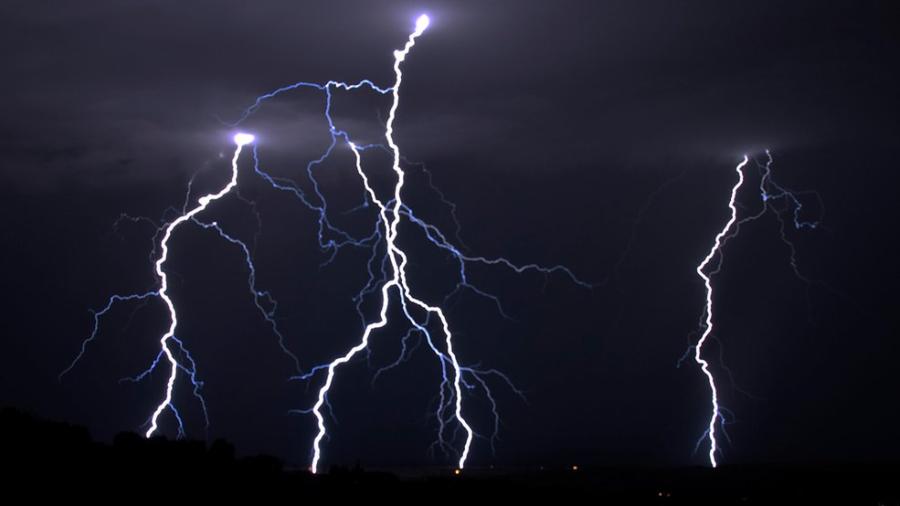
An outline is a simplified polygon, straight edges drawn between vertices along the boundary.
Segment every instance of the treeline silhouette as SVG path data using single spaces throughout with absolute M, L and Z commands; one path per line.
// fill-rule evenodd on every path
M 373 501 L 445 503 L 449 501 L 481 502 L 487 500 L 515 501 L 593 499 L 606 504 L 674 504 L 699 505 L 793 504 L 900 505 L 900 467 L 896 464 L 825 466 L 773 466 L 661 469 L 559 467 L 554 469 L 468 470 L 456 476 L 449 468 L 403 477 L 388 473 L 366 471 L 360 468 L 333 467 L 325 474 L 313 476 L 308 471 L 287 469 L 278 458 L 269 456 L 237 457 L 234 446 L 222 439 L 210 442 L 148 438 L 129 432 L 118 434 L 110 445 L 93 441 L 85 427 L 43 420 L 13 408 L 0 409 L 0 484 L 6 496 L 34 500 L 44 497 L 128 503 L 159 499 L 181 502 L 188 499 L 262 502 L 359 499 Z

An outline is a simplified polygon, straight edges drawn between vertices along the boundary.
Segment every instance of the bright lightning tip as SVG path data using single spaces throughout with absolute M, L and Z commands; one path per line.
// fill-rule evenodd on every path
M 255 136 L 251 134 L 241 132 L 234 135 L 234 142 L 239 146 L 247 145 L 255 141 Z
M 430 23 L 430 17 L 426 14 L 422 14 L 417 18 L 416 23 L 416 31 L 420 33 L 427 29 Z

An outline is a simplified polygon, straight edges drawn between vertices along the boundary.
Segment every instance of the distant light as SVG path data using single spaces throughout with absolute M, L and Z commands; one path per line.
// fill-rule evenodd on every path
M 461 475 L 461 469 L 457 468 L 458 469 L 454 469 L 453 474 L 458 476 Z M 426 19 L 427 21 L 427 18 Z
M 579 470 L 579 466 L 577 465 L 572 465 L 571 468 L 572 471 L 577 471 Z
M 421 33 L 426 29 L 427 29 L 430 24 L 430 17 L 426 14 L 422 14 L 417 18 L 416 23 L 416 32 Z
M 255 141 L 255 136 L 251 134 L 241 132 L 234 135 L 234 142 L 239 146 L 247 145 Z

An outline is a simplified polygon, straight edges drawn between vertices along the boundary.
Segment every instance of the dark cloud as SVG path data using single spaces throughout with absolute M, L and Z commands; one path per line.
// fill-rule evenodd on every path
M 853 133 L 885 138 L 882 125 L 893 122 L 895 80 L 882 72 L 884 51 L 895 48 L 896 40 L 887 35 L 886 9 L 871 3 L 808 7 L 764 2 L 726 6 L 713 1 L 687 5 L 565 2 L 552 7 L 542 2 L 494 2 L 476 7 L 452 2 L 307 4 L 288 2 L 257 2 L 250 4 L 195 3 L 190 10 L 166 2 L 93 2 L 89 5 L 12 2 L 5 7 L 3 42 L 11 75 L 0 84 L 7 170 L 3 173 L 17 183 L 51 182 L 60 177 L 93 178 L 121 159 L 122 179 L 150 177 L 195 166 L 219 149 L 225 129 L 217 120 L 235 118 L 255 95 L 293 81 L 356 80 L 365 77 L 389 83 L 390 48 L 402 41 L 411 19 L 420 11 L 431 12 L 436 21 L 417 59 L 411 60 L 403 127 L 417 156 L 428 160 L 447 152 L 502 158 L 493 161 L 538 170 L 563 166 L 590 163 L 599 154 L 652 161 L 657 155 L 680 152 L 689 157 L 714 151 L 728 157 L 757 146 L 809 145 Z M 534 138 L 562 151 L 548 158 L 528 152 Z M 9 167 L 28 163 L 29 155 L 44 165 L 39 176 Z M 76 151 L 79 155 L 62 164 L 46 162 L 54 153 Z

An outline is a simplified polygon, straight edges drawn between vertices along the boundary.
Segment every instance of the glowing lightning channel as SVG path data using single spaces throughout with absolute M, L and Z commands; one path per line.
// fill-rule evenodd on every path
M 289 350 L 275 320 L 277 303 L 269 292 L 257 290 L 251 247 L 224 231 L 216 222 L 203 222 L 197 216 L 211 202 L 231 193 L 250 206 L 260 225 L 261 218 L 253 202 L 242 197 L 236 185 L 237 162 L 243 146 L 254 143 L 253 135 L 239 134 L 233 138 L 237 146 L 232 164 L 232 180 L 221 192 L 200 197 L 198 207 L 191 208 L 194 177 L 189 180 L 183 205 L 179 209 L 171 207 L 165 211 L 178 217 L 159 226 L 153 219 L 123 215 L 116 221 L 146 222 L 154 226 L 153 245 L 149 257 L 162 288 L 156 291 L 110 297 L 105 307 L 93 312 L 94 324 L 92 334 L 82 342 L 80 352 L 60 376 L 67 374 L 81 358 L 90 342 L 98 336 L 100 321 L 116 302 L 145 301 L 153 296 L 163 298 L 170 312 L 170 328 L 160 339 L 161 348 L 148 369 L 123 381 L 138 382 L 149 376 L 166 358 L 171 365 L 165 397 L 148 422 L 147 437 L 158 429 L 158 418 L 167 407 L 177 420 L 179 438 L 185 435 L 183 420 L 173 401 L 173 390 L 179 368 L 191 380 L 208 428 L 209 420 L 195 361 L 184 344 L 175 334 L 177 317 L 173 302 L 167 295 L 168 281 L 162 268 L 168 256 L 168 241 L 177 226 L 189 220 L 205 229 L 217 232 L 221 238 L 241 248 L 248 268 L 248 285 L 255 305 L 274 333 L 283 352 L 292 359 L 298 373 L 293 379 L 308 381 L 320 372 L 329 371 L 314 408 L 289 411 L 316 415 L 319 432 L 314 441 L 313 472 L 317 469 L 320 458 L 320 445 L 326 430 L 321 408 L 326 407 L 330 416 L 334 417 L 327 396 L 337 366 L 350 361 L 361 349 L 366 349 L 371 332 L 386 325 L 386 312 L 381 312 L 381 321 L 369 323 L 362 310 L 364 299 L 382 289 L 382 308 L 387 308 L 391 288 L 397 287 L 403 312 L 411 327 L 402 340 L 402 348 L 398 359 L 374 372 L 373 382 L 384 372 L 408 360 L 421 341 L 408 345 L 410 339 L 421 336 L 438 359 L 442 376 L 435 415 L 438 425 L 437 438 L 432 447 L 459 455 L 459 467 L 464 466 L 474 436 L 479 436 L 462 417 L 462 392 L 482 390 L 493 414 L 493 432 L 489 438 L 493 450 L 500 425 L 498 406 L 486 380 L 490 376 L 503 383 L 525 401 L 524 395 L 503 372 L 493 369 L 461 364 L 454 353 L 449 325 L 441 309 L 413 297 L 407 282 L 407 256 L 396 244 L 397 226 L 404 217 L 420 229 L 432 244 L 450 254 L 458 262 L 459 278 L 456 288 L 443 299 L 446 304 L 453 295 L 466 289 L 495 303 L 501 315 L 508 318 L 496 296 L 480 289 L 469 281 L 466 266 L 470 263 L 505 267 L 518 274 L 530 271 L 548 275 L 561 273 L 580 286 L 590 289 L 593 285 L 580 280 L 565 266 L 518 265 L 506 259 L 467 255 L 435 226 L 420 218 L 399 198 L 406 179 L 399 162 L 410 163 L 402 157 L 393 139 L 393 124 L 399 101 L 398 89 L 402 78 L 400 67 L 419 36 L 428 28 L 430 21 L 425 14 L 417 19 L 415 29 L 402 50 L 394 51 L 395 86 L 383 89 L 366 78 L 354 84 L 330 80 L 324 84 L 297 82 L 262 95 L 230 126 L 235 127 L 257 111 L 266 101 L 288 91 L 311 88 L 325 93 L 324 115 L 332 139 L 324 153 L 305 166 L 315 199 L 293 180 L 271 175 L 261 167 L 257 146 L 252 147 L 254 171 L 275 189 L 290 193 L 318 216 L 318 242 L 321 249 L 331 253 L 324 266 L 333 261 L 339 250 L 346 246 L 371 249 L 367 268 L 369 279 L 354 299 L 363 327 L 362 342 L 344 356 L 329 363 L 317 365 L 303 372 L 297 356 Z M 378 206 L 379 216 L 372 233 L 359 239 L 330 222 L 326 199 L 313 170 L 326 160 L 340 141 L 346 142 L 356 156 L 357 170 L 364 184 L 364 203 L 346 213 L 368 208 L 370 196 Z M 348 132 L 337 128 L 331 113 L 333 92 L 339 90 L 352 91 L 367 88 L 381 95 L 392 94 L 393 101 L 385 133 L 387 144 L 353 144 Z M 362 169 L 361 151 L 376 148 L 392 155 L 392 167 L 398 178 L 394 196 L 383 203 L 377 199 Z M 422 166 L 430 187 L 450 209 L 456 228 L 456 239 L 462 245 L 455 207 L 433 183 L 430 173 Z M 458 423 L 450 437 L 456 438 L 461 428 L 467 435 L 462 451 L 456 450 L 445 438 L 453 419 Z M 439 319 L 446 339 L 444 346 L 434 341 L 428 327 Z M 410 304 L 426 312 L 420 322 L 410 311 Z M 379 255 L 383 240 L 386 254 Z
M 234 136 L 236 147 L 232 160 L 232 177 L 226 186 L 216 193 L 208 194 L 199 198 L 198 205 L 173 221 L 167 226 L 160 245 L 161 254 L 155 265 L 155 270 L 160 282 L 159 297 L 162 298 L 168 308 L 170 316 L 170 325 L 168 330 L 160 339 L 160 345 L 162 351 L 171 365 L 171 370 L 167 383 L 165 397 L 152 414 L 150 425 L 144 436 L 149 438 L 158 429 L 158 418 L 163 411 L 171 405 L 174 386 L 179 368 L 184 368 L 178 362 L 168 345 L 169 339 L 173 337 L 178 323 L 175 306 L 168 294 L 168 278 L 163 266 L 168 258 L 168 242 L 175 229 L 181 224 L 192 219 L 207 208 L 210 203 L 219 199 L 226 195 L 237 185 L 238 167 L 237 163 L 243 147 L 255 141 L 253 134 L 239 133 Z
M 704 271 L 708 264 L 719 252 L 723 241 L 737 220 L 737 211 L 736 202 L 737 194 L 744 181 L 744 175 L 742 168 L 750 161 L 746 154 L 742 161 L 737 165 L 736 170 L 739 179 L 732 190 L 729 205 L 731 216 L 725 226 L 716 236 L 714 244 L 705 258 L 696 268 L 697 274 L 703 279 L 706 290 L 706 298 L 704 330 L 695 347 L 694 359 L 700 366 L 709 383 L 711 394 L 712 414 L 709 422 L 708 431 L 710 442 L 709 457 L 711 465 L 715 468 L 717 464 L 716 458 L 717 444 L 715 430 L 715 426 L 721 415 L 718 400 L 718 394 L 714 377 L 709 368 L 709 363 L 702 356 L 702 346 L 713 331 L 713 289 L 711 283 L 711 279 Z
M 710 442 L 709 458 L 712 466 L 716 468 L 717 462 L 715 457 L 718 450 L 715 427 L 718 423 L 726 440 L 729 436 L 724 430 L 732 414 L 719 404 L 716 386 L 707 361 L 701 358 L 701 347 L 709 338 L 716 339 L 713 333 L 712 294 L 711 278 L 717 275 L 723 267 L 723 249 L 730 240 L 738 236 L 742 227 L 761 218 L 771 211 L 777 221 L 780 239 L 788 249 L 790 266 L 795 276 L 809 287 L 816 285 L 838 296 L 845 296 L 824 282 L 810 277 L 803 273 L 798 266 L 796 246 L 787 234 L 787 223 L 791 221 L 795 230 L 814 230 L 820 226 L 821 215 L 817 220 L 806 220 L 800 217 L 804 206 L 800 196 L 811 196 L 815 198 L 823 214 L 824 206 L 821 195 L 815 191 L 794 191 L 778 184 L 772 177 L 773 157 L 767 148 L 765 163 L 755 160 L 760 179 L 758 189 L 762 205 L 758 211 L 738 219 L 736 197 L 744 181 L 743 167 L 749 162 L 746 155 L 737 168 L 739 180 L 733 189 L 729 205 L 733 215 L 725 227 L 717 236 L 713 247 L 707 256 L 697 268 L 698 273 L 704 281 L 707 291 L 706 303 L 700 324 L 702 335 L 696 344 L 689 347 L 678 363 L 686 359 L 693 348 L 695 361 L 700 365 L 709 382 L 712 392 L 713 411 L 708 428 L 697 442 L 697 449 L 708 435 Z M 723 364 L 719 364 L 728 377 L 732 377 L 731 371 Z M 713 269 L 707 269 L 716 256 L 718 261 Z M 790 221 L 783 215 L 789 212 Z M 720 347 L 720 362 L 722 352 Z
M 404 302 L 408 301 L 424 310 L 430 315 L 436 315 L 440 321 L 446 340 L 446 353 L 454 369 L 453 386 L 455 393 L 455 417 L 466 432 L 466 440 L 458 462 L 458 467 L 463 469 L 475 433 L 462 415 L 462 371 L 453 349 L 449 324 L 442 310 L 436 306 L 431 306 L 413 296 L 407 281 L 405 269 L 407 256 L 396 244 L 399 223 L 403 206 L 401 195 L 405 174 L 400 165 L 400 151 L 393 138 L 393 125 L 399 102 L 399 90 L 402 80 L 401 65 L 415 44 L 415 39 L 423 33 L 429 24 L 428 15 L 421 15 L 416 22 L 416 27 L 402 50 L 395 51 L 394 69 L 396 78 L 392 91 L 393 100 L 386 125 L 386 139 L 393 154 L 393 169 L 397 176 L 390 218 L 387 208 L 375 194 L 362 167 L 360 149 L 350 141 L 349 145 L 355 156 L 357 170 L 371 199 L 379 208 L 380 220 L 384 227 L 384 233 L 391 270 L 391 276 L 381 288 L 382 301 L 379 320 L 368 324 L 363 332 L 361 341 L 343 356 L 331 362 L 327 368 L 327 375 L 312 411 L 317 420 L 318 432 L 313 442 L 313 456 L 310 471 L 316 474 L 321 456 L 321 442 L 327 433 L 321 409 L 325 405 L 327 394 L 332 384 L 337 367 L 351 360 L 353 356 L 367 347 L 371 333 L 387 324 L 390 290 L 395 287 L 399 289 L 404 312 L 416 328 L 424 330 L 422 326 L 413 320 Z

